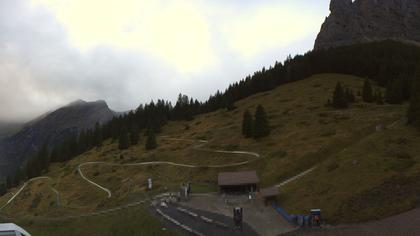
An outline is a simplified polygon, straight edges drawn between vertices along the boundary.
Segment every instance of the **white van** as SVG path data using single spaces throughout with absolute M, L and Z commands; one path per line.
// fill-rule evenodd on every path
M 12 223 L 6 223 L 4 224 L 0 224 L 0 236 L 31 236 L 30 234 L 20 227 Z

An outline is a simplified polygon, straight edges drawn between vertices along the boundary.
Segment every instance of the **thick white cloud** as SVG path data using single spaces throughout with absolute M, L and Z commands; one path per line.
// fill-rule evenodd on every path
M 218 89 L 224 89 L 228 84 L 241 78 L 288 55 L 303 52 L 311 49 L 317 32 L 328 10 L 328 0 L 317 1 L 301 0 L 233 1 L 211 0 L 30 0 L 0 0 L 0 77 L 0 119 L 28 119 L 48 110 L 79 98 L 87 100 L 105 99 L 114 110 L 124 110 L 135 108 L 139 103 L 159 98 L 174 99 L 179 92 L 203 99 Z

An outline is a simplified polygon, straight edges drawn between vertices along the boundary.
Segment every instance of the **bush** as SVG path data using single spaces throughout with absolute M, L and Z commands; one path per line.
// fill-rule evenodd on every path
M 335 169 L 339 168 L 339 164 L 335 162 L 332 163 L 327 166 L 327 171 L 330 172 L 334 171 Z
M 280 149 L 274 152 L 270 153 L 270 157 L 281 158 L 286 157 L 288 155 L 287 151 L 283 150 L 284 149 Z
M 330 129 L 326 129 L 321 131 L 321 136 L 324 137 L 328 137 L 336 135 L 336 130 L 333 128 L 328 128 Z
M 405 171 L 409 169 L 416 164 L 416 161 L 415 161 L 411 159 L 402 159 L 404 160 L 399 160 L 396 162 L 392 163 L 391 167 L 390 165 L 390 170 L 397 171 L 395 172 L 400 172 Z
M 33 209 L 37 208 L 41 200 L 42 196 L 41 194 L 37 194 L 34 198 L 30 207 L 32 209 Z

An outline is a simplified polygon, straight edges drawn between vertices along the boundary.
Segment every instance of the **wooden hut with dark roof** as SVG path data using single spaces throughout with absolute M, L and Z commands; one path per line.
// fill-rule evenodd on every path
M 243 193 L 256 192 L 258 188 L 258 185 L 260 181 L 257 175 L 256 171 L 244 171 L 240 172 L 227 172 L 219 173 L 218 178 L 218 185 L 221 192 L 226 192 L 230 193 L 235 192 Z

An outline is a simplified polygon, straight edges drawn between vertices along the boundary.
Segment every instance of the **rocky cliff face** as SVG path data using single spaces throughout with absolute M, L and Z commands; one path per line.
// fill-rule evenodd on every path
M 58 144 L 71 135 L 76 134 L 83 129 L 92 128 L 96 122 L 104 123 L 110 120 L 116 113 L 109 109 L 105 101 L 87 102 L 79 100 L 39 118 L 26 124 L 24 128 L 13 136 L 7 138 L 0 142 L 0 177 L 14 172 L 13 171 L 19 166 L 30 156 L 35 152 L 46 142 L 50 147 Z
M 331 13 L 326 19 L 316 40 L 314 49 L 319 49 L 347 45 L 351 44 L 385 40 L 390 39 L 415 43 L 420 43 L 420 0 L 358 0 L 354 1 L 350 0 L 332 0 L 330 6 Z

